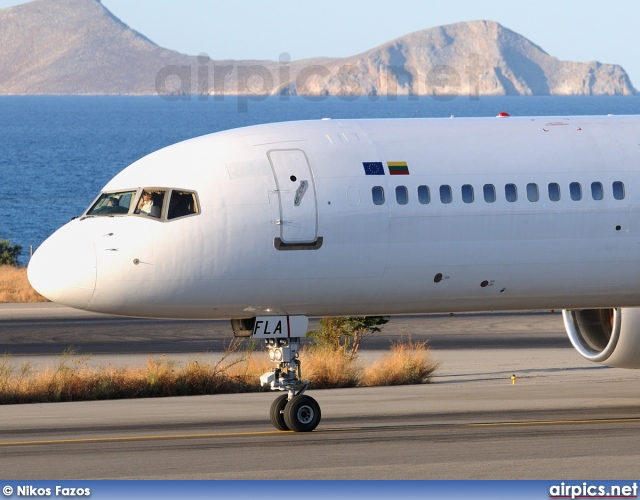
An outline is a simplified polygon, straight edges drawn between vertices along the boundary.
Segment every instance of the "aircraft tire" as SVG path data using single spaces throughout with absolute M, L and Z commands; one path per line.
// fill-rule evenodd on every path
M 285 422 L 284 411 L 286 406 L 288 402 L 288 394 L 284 394 L 277 397 L 273 402 L 271 406 L 270 413 L 270 419 L 274 427 L 278 430 L 282 431 L 286 431 L 290 430 L 290 429 Z
M 315 399 L 305 395 L 295 397 L 287 403 L 284 412 L 284 420 L 289 429 L 298 432 L 309 432 L 314 430 L 319 424 L 321 417 L 321 413 L 320 408 Z

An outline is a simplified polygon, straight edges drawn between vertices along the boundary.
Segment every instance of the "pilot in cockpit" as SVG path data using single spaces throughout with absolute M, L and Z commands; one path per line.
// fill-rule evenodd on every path
M 148 215 L 156 218 L 160 217 L 160 207 L 154 206 L 154 202 L 151 193 L 147 191 L 143 191 L 143 193 L 138 205 L 138 213 L 144 213 Z
M 150 192 L 144 191 L 139 202 L 138 206 L 138 210 L 147 214 L 150 214 L 153 206 L 153 202 L 152 197 Z

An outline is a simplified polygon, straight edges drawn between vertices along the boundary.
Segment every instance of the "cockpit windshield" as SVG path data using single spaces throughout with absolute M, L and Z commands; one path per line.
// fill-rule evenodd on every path
M 200 213 L 199 199 L 196 192 L 187 190 L 166 188 L 154 188 L 150 187 L 126 191 L 102 193 L 97 200 L 86 213 L 84 217 L 125 215 L 132 215 L 146 217 L 164 222 L 179 219 Z
M 102 193 L 98 199 L 86 214 L 86 216 L 101 216 L 122 215 L 126 215 L 129 211 L 132 202 L 136 194 L 136 190 L 130 190 L 132 191 L 127 191 L 112 193 Z

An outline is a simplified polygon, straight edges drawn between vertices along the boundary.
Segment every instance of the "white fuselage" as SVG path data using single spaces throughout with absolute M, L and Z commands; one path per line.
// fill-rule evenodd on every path
M 316 316 L 369 315 L 490 310 L 594 308 L 640 306 L 640 117 L 611 117 L 354 120 L 330 120 L 271 124 L 221 132 L 180 143 L 151 154 L 125 169 L 105 186 L 104 193 L 153 187 L 197 192 L 199 213 L 173 220 L 159 220 L 135 214 L 78 218 L 60 229 L 35 252 L 28 274 L 35 287 L 50 299 L 83 309 L 124 315 L 183 318 L 237 318 L 276 314 Z

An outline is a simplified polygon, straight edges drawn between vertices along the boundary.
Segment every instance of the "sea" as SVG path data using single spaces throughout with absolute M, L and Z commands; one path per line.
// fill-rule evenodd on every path
M 21 264 L 27 264 L 31 250 L 35 250 L 51 233 L 87 208 L 110 179 L 135 160 L 160 148 L 190 138 L 223 130 L 257 124 L 297 120 L 373 118 L 456 117 L 494 117 L 501 111 L 514 116 L 620 115 L 640 114 L 640 96 L 584 96 L 576 97 L 544 96 L 471 97 L 467 96 L 373 97 L 366 96 L 326 97 L 275 96 L 271 97 L 212 97 L 182 96 L 178 99 L 155 96 L 0 96 L 0 239 L 22 246 Z

